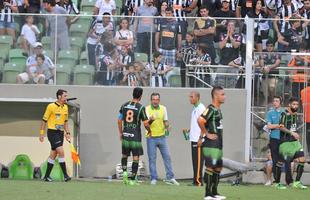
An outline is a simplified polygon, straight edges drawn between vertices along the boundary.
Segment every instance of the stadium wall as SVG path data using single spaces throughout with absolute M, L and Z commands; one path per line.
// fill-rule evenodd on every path
M 0 85 L 0 98 L 55 98 L 55 94 L 58 88 L 62 88 L 68 90 L 70 97 L 78 97 L 77 102 L 81 107 L 80 152 L 82 167 L 79 172 L 80 176 L 87 177 L 105 177 L 114 173 L 116 164 L 120 163 L 121 153 L 121 149 L 116 122 L 119 108 L 125 102 L 131 99 L 132 95 L 132 88 L 122 87 L 71 86 L 52 86 L 40 85 L 36 86 L 26 85 Z M 145 88 L 142 103 L 145 105 L 149 103 L 149 97 L 152 92 L 159 92 L 161 95 L 161 103 L 167 107 L 169 120 L 171 124 L 172 130 L 168 142 L 172 159 L 172 163 L 176 178 L 190 178 L 192 175 L 190 143 L 184 140 L 182 133 L 182 128 L 189 128 L 192 105 L 190 105 L 188 96 L 191 89 L 177 88 Z M 245 126 L 246 90 L 226 89 L 226 102 L 223 106 L 224 126 L 224 156 L 240 162 L 244 162 L 245 154 Z M 201 94 L 201 102 L 207 105 L 211 103 L 210 89 L 197 89 Z M 164 166 L 161 158 L 158 154 L 158 173 L 161 178 L 165 178 Z M 144 151 L 143 162 L 148 165 L 145 138 L 143 138 Z M 3 131 L 7 133 L 15 130 L 3 130 L 6 124 L 0 124 L 0 136 Z M 0 146 L 0 161 L 4 154 L 9 152 L 3 151 Z M 20 140 L 17 145 L 26 145 L 30 148 L 33 147 L 26 142 L 23 144 Z M 34 134 L 32 143 L 38 141 L 37 134 Z M 1 112 L 1 118 L 5 117 L 5 113 Z M 9 108 L 4 112 L 9 112 L 13 108 Z M 40 118 L 38 118 L 38 125 L 37 130 L 39 130 L 39 124 Z M 41 153 L 40 148 L 36 152 Z M 18 129 L 22 127 L 14 127 Z

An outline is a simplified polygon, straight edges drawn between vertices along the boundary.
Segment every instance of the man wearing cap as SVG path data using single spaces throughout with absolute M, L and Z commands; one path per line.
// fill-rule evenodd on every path
M 68 30 L 68 25 L 67 25 L 70 20 L 67 16 L 65 16 L 67 13 L 65 9 L 63 7 L 57 6 L 55 0 L 43 0 L 44 5 L 44 9 L 51 15 L 46 15 L 46 18 L 48 22 L 48 26 L 50 27 L 51 33 L 51 47 L 53 51 L 57 55 L 58 50 L 63 50 L 70 49 L 69 37 Z M 57 15 L 57 14 L 61 14 L 62 15 Z M 57 17 L 55 15 L 56 13 Z
M 37 64 L 37 56 L 40 55 L 44 56 L 43 62 L 42 65 L 46 67 L 44 68 L 50 69 L 47 71 L 49 71 L 46 77 L 45 81 L 51 83 L 52 83 L 55 76 L 55 66 L 51 59 L 47 56 L 46 55 L 42 55 L 43 53 L 43 47 L 42 43 L 38 42 L 37 41 L 34 45 L 34 54 L 28 57 L 26 61 L 26 68 L 28 69 L 32 66 L 38 65 Z M 25 73 L 28 73 L 26 72 L 22 73 L 17 76 L 17 83 L 24 83 L 29 81 L 28 78 L 27 79 L 21 77 L 23 76 L 25 77 Z

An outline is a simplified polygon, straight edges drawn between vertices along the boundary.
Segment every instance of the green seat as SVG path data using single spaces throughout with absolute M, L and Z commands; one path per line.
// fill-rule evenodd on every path
M 88 33 L 88 29 L 90 28 L 84 26 L 80 24 L 72 24 L 70 27 L 70 37 L 77 37 L 86 38 L 86 34 Z
M 77 64 L 78 60 L 78 51 L 76 50 L 60 50 L 58 54 L 58 58 L 57 63 L 66 64 L 71 66 L 75 66 Z
M 88 56 L 87 51 L 83 51 L 80 56 L 80 65 L 87 65 L 88 63 Z
M 4 49 L 0 48 L 0 70 L 1 72 L 4 66 L 4 64 L 7 60 L 9 51 L 6 49 Z
M 182 87 L 181 80 L 181 76 L 179 75 L 171 75 L 169 78 L 168 82 L 170 87 Z
M 79 17 L 75 23 L 76 24 L 86 27 L 87 27 L 88 30 L 90 26 L 90 24 L 92 21 L 92 16 L 88 16 L 88 15 L 92 15 L 92 11 L 89 12 L 81 11 Z
M 55 162 L 52 170 L 50 174 L 50 177 L 55 181 L 62 181 L 64 180 L 64 176 L 59 163 L 58 159 L 55 159 Z M 42 179 L 45 175 L 47 167 L 47 161 L 45 161 L 42 165 L 41 163 L 40 169 L 41 175 L 42 177 L 41 176 Z
M 44 50 L 41 52 L 52 60 L 54 60 L 53 53 L 53 51 L 51 50 Z
M 73 50 L 77 50 L 78 52 L 79 55 L 83 49 L 84 45 L 84 43 L 85 39 L 80 37 L 70 37 L 70 41 L 71 49 Z
M 10 50 L 13 44 L 13 37 L 9 35 L 1 35 L 0 38 L 0 45 L 2 52 L 0 53 L 0 57 L 3 58 L 7 58 L 8 54 L 9 54 L 9 50 Z
M 7 62 L 4 66 L 3 71 L 3 83 L 16 83 L 16 79 L 17 75 L 25 71 L 25 64 L 8 63 Z
M 11 164 L 9 167 L 9 178 L 14 179 L 29 180 L 33 179 L 33 167 L 31 161 L 28 156 L 24 154 L 19 154 L 21 155 L 17 155 L 15 159 Z
M 135 61 L 139 61 L 144 63 L 148 62 L 148 55 L 144 53 L 136 53 L 134 54 L 135 58 Z
M 74 75 L 73 84 L 76 85 L 93 85 L 94 81 L 95 69 L 95 67 L 91 65 L 77 65 L 74 70 Z
M 17 64 L 24 64 L 24 65 L 26 64 L 26 60 L 27 58 L 23 55 L 24 51 L 23 49 L 11 49 L 9 52 L 9 62 Z
M 88 11 L 92 12 L 95 4 L 97 2 L 94 0 L 82 0 L 81 3 L 81 10 L 84 11 Z
M 70 83 L 70 77 L 72 69 L 71 66 L 63 64 L 58 64 L 56 70 L 56 84 L 59 85 L 69 85 Z
M 51 37 L 47 36 L 43 36 L 45 37 L 42 37 L 41 42 L 43 46 L 43 49 L 51 49 Z

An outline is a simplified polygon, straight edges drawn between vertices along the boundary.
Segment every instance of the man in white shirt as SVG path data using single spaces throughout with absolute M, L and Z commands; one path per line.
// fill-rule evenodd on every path
M 193 169 L 193 175 L 194 173 L 193 179 L 193 183 L 191 183 L 195 186 L 202 186 L 202 178 L 203 158 L 202 151 L 201 147 L 198 147 L 197 142 L 198 142 L 201 130 L 199 126 L 197 121 L 200 116 L 206 109 L 204 105 L 200 102 L 200 93 L 196 91 L 192 91 L 191 93 L 190 91 L 189 99 L 191 104 L 194 105 L 191 116 L 191 123 L 190 130 L 187 129 L 183 129 L 183 132 L 189 132 L 189 139 L 191 142 L 192 161 Z

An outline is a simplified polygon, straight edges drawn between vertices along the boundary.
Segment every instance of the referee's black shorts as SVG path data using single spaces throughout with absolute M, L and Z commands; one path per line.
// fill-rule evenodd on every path
M 63 146 L 64 136 L 64 131 L 58 130 L 48 129 L 47 132 L 47 136 L 49 141 L 51 145 L 51 149 L 54 150 L 56 150 L 56 148 Z

